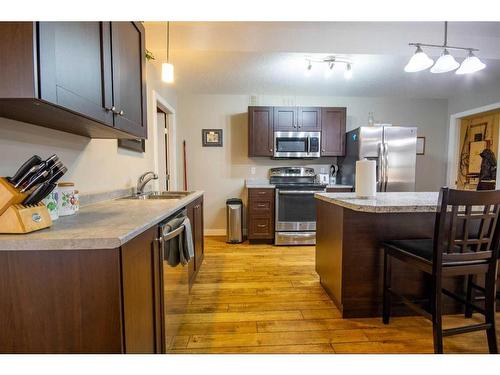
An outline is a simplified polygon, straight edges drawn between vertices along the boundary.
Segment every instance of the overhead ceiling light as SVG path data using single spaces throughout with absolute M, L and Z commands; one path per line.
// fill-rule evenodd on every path
M 308 77 L 312 74 L 312 64 L 310 60 L 309 59 L 308 64 L 305 72 L 305 76 Z
M 161 72 L 162 76 L 162 80 L 166 83 L 173 83 L 174 81 L 174 68 L 173 64 L 169 63 L 169 40 L 170 36 L 169 27 L 169 22 L 167 22 L 166 29 L 166 62 L 162 64 L 162 70 Z
M 450 55 L 447 49 L 444 49 L 443 52 L 432 68 L 430 69 L 431 73 L 444 73 L 452 71 L 458 68 L 460 65 L 455 59 L 452 55 Z
M 433 65 L 434 61 L 421 49 L 420 45 L 417 45 L 417 48 L 414 54 L 410 59 L 408 63 L 403 70 L 406 72 L 416 72 L 421 71 L 427 69 Z
M 428 67 L 433 66 L 430 70 L 433 73 L 443 73 L 452 71 L 460 67 L 455 74 L 466 74 L 475 72 L 483 69 L 487 66 L 480 61 L 477 57 L 473 55 L 473 51 L 478 51 L 476 48 L 451 46 L 447 45 L 447 29 L 448 23 L 444 21 L 444 44 L 442 45 L 419 43 L 409 43 L 409 45 L 418 47 L 416 51 L 404 69 L 407 72 L 415 72 L 427 69 Z M 432 65 L 432 60 L 422 51 L 421 46 L 432 48 L 440 48 L 443 52 L 434 65 Z M 465 50 L 469 52 L 467 58 L 463 61 L 461 66 L 449 52 L 448 50 Z
M 344 73 L 344 78 L 347 79 L 351 79 L 353 74 L 352 69 L 352 68 L 351 64 L 347 64 Z
M 460 75 L 463 74 L 467 74 L 476 72 L 481 70 L 485 68 L 487 64 L 482 63 L 479 58 L 474 55 L 472 51 L 469 51 L 468 55 L 465 59 L 460 66 L 460 67 L 455 73 Z
M 334 61 L 330 62 L 328 68 L 325 72 L 325 77 L 328 78 L 333 74 L 334 62 L 332 62 Z

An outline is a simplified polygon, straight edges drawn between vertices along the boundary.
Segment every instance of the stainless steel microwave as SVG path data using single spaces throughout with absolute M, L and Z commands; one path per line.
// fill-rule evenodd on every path
M 278 131 L 274 133 L 274 158 L 320 158 L 320 142 L 321 132 L 284 132 Z

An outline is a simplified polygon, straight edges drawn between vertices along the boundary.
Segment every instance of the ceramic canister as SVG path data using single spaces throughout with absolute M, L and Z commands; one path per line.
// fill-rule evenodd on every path
M 76 200 L 75 197 L 75 187 L 74 183 L 68 182 L 63 182 L 58 184 L 59 193 L 58 208 L 58 212 L 59 216 L 63 216 L 72 215 L 76 212 L 75 207 Z
M 59 218 L 58 209 L 59 193 L 59 189 L 57 187 L 45 198 L 44 198 L 42 202 L 44 203 L 48 210 L 51 218 L 53 221 L 58 219 Z

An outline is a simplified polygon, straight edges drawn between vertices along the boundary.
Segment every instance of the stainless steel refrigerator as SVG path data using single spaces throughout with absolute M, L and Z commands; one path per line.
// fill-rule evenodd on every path
M 386 192 L 392 192 L 415 191 L 416 148 L 417 132 L 417 127 L 404 127 L 394 126 L 382 127 L 363 126 L 346 133 L 346 156 L 338 158 L 339 166 L 339 172 L 337 176 L 337 183 L 355 185 L 355 162 L 365 158 L 377 161 L 377 191 Z

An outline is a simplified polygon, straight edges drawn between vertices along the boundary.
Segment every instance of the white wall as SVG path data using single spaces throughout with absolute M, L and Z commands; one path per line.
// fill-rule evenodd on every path
M 152 128 L 153 118 L 156 114 L 151 110 L 152 106 L 148 102 L 148 131 L 149 137 L 146 143 L 146 154 L 132 152 L 124 149 L 118 149 L 116 140 L 92 140 L 88 138 L 6 119 L 0 117 L 0 176 L 13 174 L 17 166 L 33 154 L 37 154 L 44 158 L 56 153 L 68 168 L 68 173 L 63 179 L 67 181 L 73 181 L 82 193 L 101 192 L 135 186 L 137 177 L 144 172 L 154 168 L 153 144 L 155 133 Z M 176 92 L 161 82 L 158 64 L 147 63 L 147 92 L 149 101 L 154 89 L 172 105 L 176 105 Z
M 210 230 L 223 230 L 225 226 L 225 199 L 233 197 L 244 197 L 244 179 L 256 177 L 265 178 L 270 167 L 289 165 L 308 165 L 311 161 L 283 161 L 266 158 L 249 158 L 247 146 L 247 108 L 249 104 L 249 95 L 207 95 L 179 94 L 177 107 L 178 135 L 179 145 L 184 138 L 187 144 L 188 188 L 205 190 L 205 227 Z M 258 96 L 258 105 L 347 106 L 347 130 L 366 124 L 369 111 L 374 112 L 377 121 L 409 126 L 418 126 L 419 134 L 426 137 L 426 156 L 417 156 L 417 191 L 435 191 L 444 184 L 446 171 L 446 153 L 447 111 L 447 100 L 347 97 L 302 97 Z M 224 132 L 224 148 L 202 147 L 202 128 L 221 128 Z M 315 161 L 315 165 L 324 164 L 331 164 L 336 158 L 327 158 L 323 161 Z M 182 176 L 182 150 L 179 148 L 178 169 Z M 256 167 L 256 175 L 251 175 L 251 167 Z

